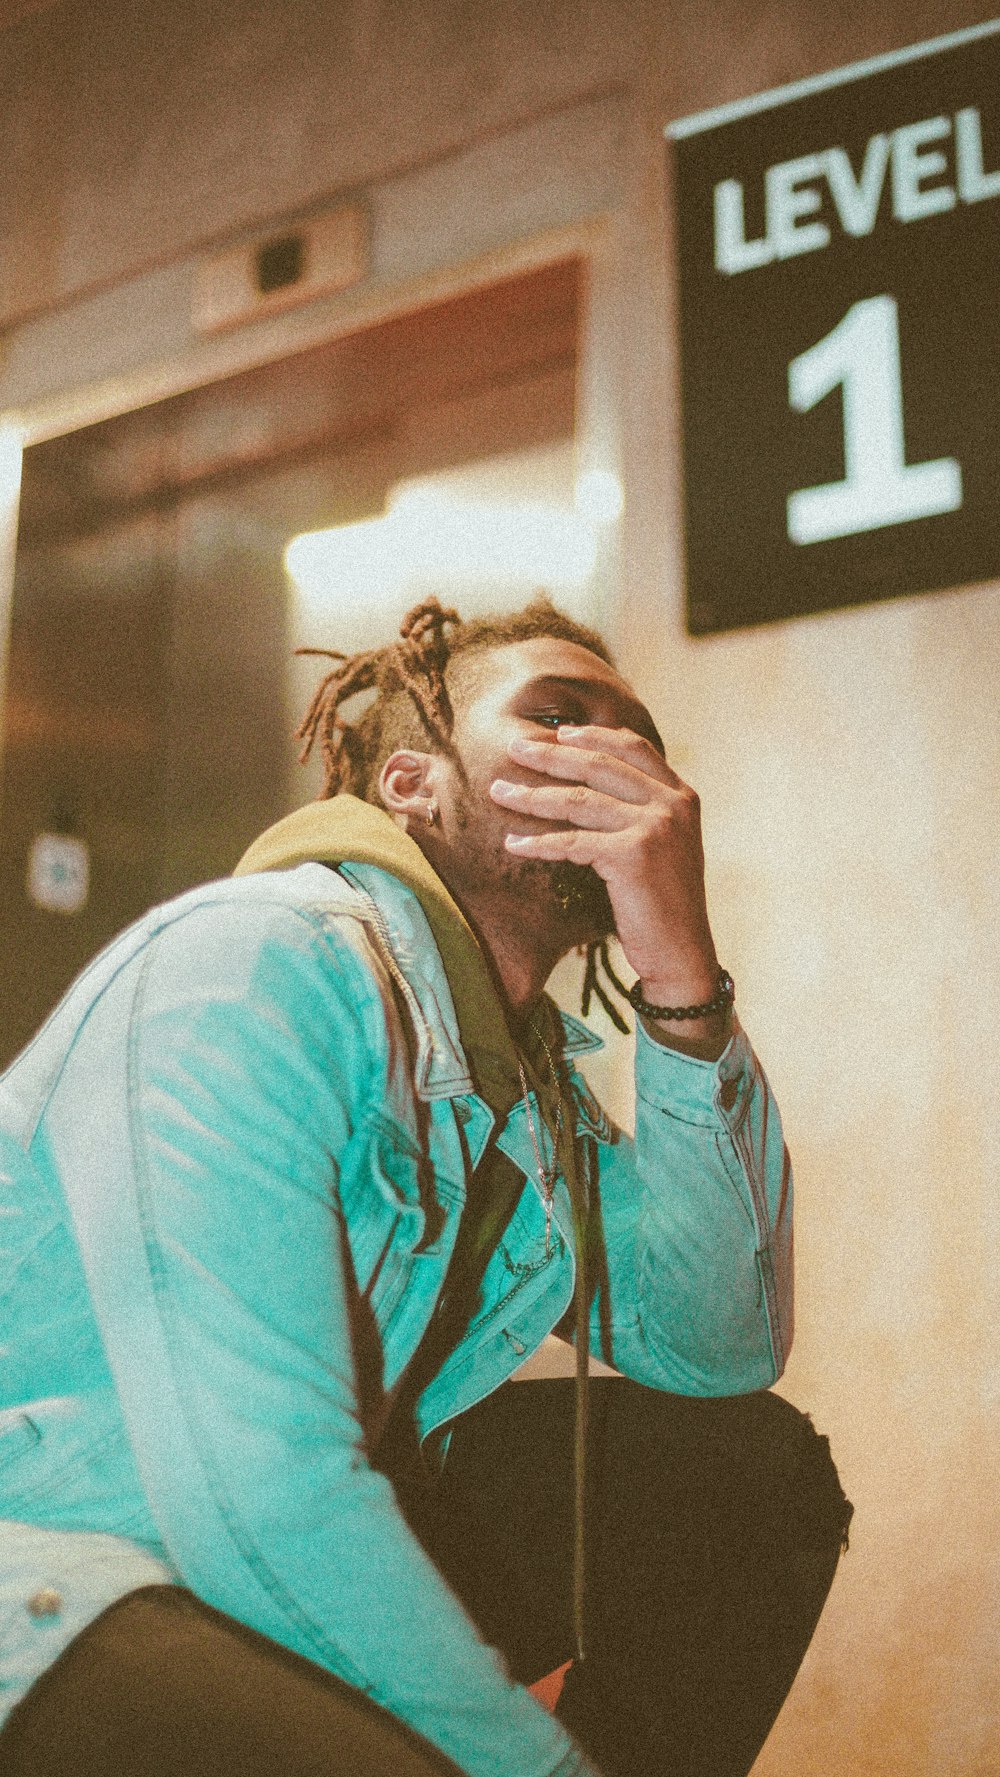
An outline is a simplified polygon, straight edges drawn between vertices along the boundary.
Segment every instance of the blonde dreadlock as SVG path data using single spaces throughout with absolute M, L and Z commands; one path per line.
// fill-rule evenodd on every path
M 611 655 L 597 632 L 565 615 L 541 595 L 515 614 L 479 617 L 466 622 L 432 596 L 415 605 L 402 620 L 399 641 L 350 656 L 333 650 L 299 647 L 295 654 L 324 657 L 339 663 L 322 679 L 294 736 L 304 742 L 298 759 L 305 764 L 318 740 L 325 770 L 320 800 L 348 791 L 373 802 L 381 765 L 396 747 L 429 738 L 443 751 L 456 758 L 451 738 L 455 715 L 445 677 L 449 663 L 456 656 L 544 636 L 576 643 L 613 666 Z M 585 1017 L 594 993 L 617 1028 L 626 1033 L 629 1027 L 597 977 L 599 962 L 609 983 L 624 996 L 627 991 L 612 968 L 605 939 L 587 946 L 582 1002 Z M 340 708 L 356 694 L 374 689 L 376 697 L 355 724 L 345 723 Z M 414 731 L 414 714 L 422 732 Z

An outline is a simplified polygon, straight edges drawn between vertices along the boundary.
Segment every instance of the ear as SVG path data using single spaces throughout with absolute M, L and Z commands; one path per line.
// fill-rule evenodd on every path
M 436 807 L 433 782 L 435 761 L 433 755 L 401 748 L 393 753 L 382 768 L 379 779 L 379 791 L 383 804 L 390 813 L 420 826 L 428 822 L 428 809 Z

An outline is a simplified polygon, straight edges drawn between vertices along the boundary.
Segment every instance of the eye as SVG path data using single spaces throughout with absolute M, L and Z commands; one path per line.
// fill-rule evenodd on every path
M 531 712 L 531 719 L 538 724 L 554 729 L 563 723 L 574 723 L 580 720 L 579 715 L 574 713 L 565 705 L 547 707 Z

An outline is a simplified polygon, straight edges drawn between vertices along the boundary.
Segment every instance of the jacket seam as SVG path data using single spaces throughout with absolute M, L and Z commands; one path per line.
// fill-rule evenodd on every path
M 762 1198 L 745 1120 L 732 1133 L 733 1145 L 741 1161 L 754 1206 L 757 1234 L 756 1268 L 763 1294 L 769 1345 L 776 1379 L 781 1373 L 785 1356 L 785 1345 L 772 1264 L 762 1264 L 764 1256 L 770 1262 L 771 1250 L 771 1232 L 768 1219 L 766 1201 Z
M 419 1096 L 424 1097 L 435 1055 L 431 1024 L 424 1012 L 420 998 L 396 956 L 388 923 L 374 898 L 362 885 L 351 883 L 352 887 L 364 904 L 364 911 L 358 915 L 366 925 L 373 929 L 377 941 L 372 947 L 390 973 L 402 996 L 418 1034 L 421 1024 L 426 1031 L 430 1056 L 422 1069 L 423 1079 L 414 1078 L 414 1087 Z M 456 1048 L 464 1071 L 443 1071 L 432 1097 L 453 1097 L 474 1089 L 467 1059 L 460 1038 Z
M 351 1673 L 350 1682 L 363 1692 L 367 1689 L 365 1681 L 338 1647 L 328 1641 L 310 1615 L 306 1614 L 281 1582 L 252 1538 L 247 1536 L 239 1515 L 221 1482 L 204 1425 L 194 1406 L 189 1381 L 178 1392 L 182 1411 L 197 1451 L 197 1459 L 209 1486 L 214 1504 L 241 1560 L 252 1570 L 285 1616 L 329 1663 L 332 1656 L 341 1677 Z M 135 1113 L 139 1061 L 137 1031 L 139 1009 L 153 955 L 152 948 L 144 959 L 134 996 L 128 1031 L 127 1075 L 129 1139 L 136 1185 L 136 1205 L 151 1286 L 171 1359 L 179 1374 L 187 1377 L 189 1368 L 176 1336 L 169 1294 L 162 1289 L 162 1266 L 153 1258 L 153 1225 L 147 1209 L 151 1193 L 145 1145 L 136 1139 Z

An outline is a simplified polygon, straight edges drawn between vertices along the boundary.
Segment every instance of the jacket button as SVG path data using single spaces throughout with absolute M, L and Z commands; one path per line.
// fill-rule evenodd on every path
M 737 1079 L 732 1078 L 724 1081 L 720 1087 L 719 1100 L 722 1109 L 728 1112 L 734 1107 L 739 1093 L 739 1085 Z
M 27 1600 L 27 1610 L 32 1617 L 39 1620 L 58 1616 L 62 1610 L 63 1598 L 59 1591 L 50 1587 L 42 1587 Z

